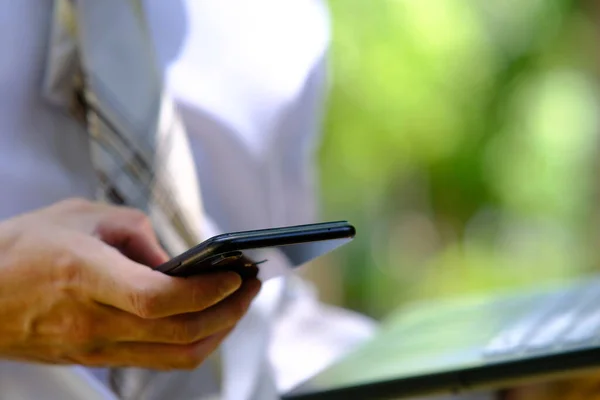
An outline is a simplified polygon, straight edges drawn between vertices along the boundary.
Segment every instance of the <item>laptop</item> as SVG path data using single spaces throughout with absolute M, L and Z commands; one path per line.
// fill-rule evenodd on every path
M 297 387 L 286 395 L 285 399 L 338 399 L 407 398 L 441 394 L 453 394 L 484 389 L 505 388 L 532 381 L 553 378 L 600 369 L 600 276 L 591 276 L 583 279 L 537 289 L 441 302 L 435 301 L 419 303 L 399 311 L 385 320 L 376 336 L 354 350 L 333 365 Z

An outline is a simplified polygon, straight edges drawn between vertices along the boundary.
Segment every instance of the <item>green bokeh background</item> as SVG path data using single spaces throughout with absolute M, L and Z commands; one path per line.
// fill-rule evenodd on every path
M 329 0 L 333 23 L 333 43 L 330 61 L 332 82 L 320 161 L 323 214 L 325 219 L 350 219 L 358 228 L 357 240 L 328 258 L 328 271 L 314 274 L 329 300 L 380 318 L 399 306 L 415 299 L 463 295 L 545 283 L 599 269 L 598 169 L 596 165 L 599 125 L 597 21 L 594 4 L 565 0 Z

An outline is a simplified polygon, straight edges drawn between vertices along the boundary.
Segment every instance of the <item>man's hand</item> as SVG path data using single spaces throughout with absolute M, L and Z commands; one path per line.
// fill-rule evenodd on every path
M 140 212 L 127 208 L 96 204 L 83 200 L 69 200 L 53 206 L 0 223 L 0 358 L 59 364 L 69 363 L 91 366 L 133 366 L 160 369 L 189 369 L 197 366 L 210 355 L 244 314 L 260 288 L 260 283 L 254 279 L 244 282 L 236 273 L 226 272 L 186 278 L 174 278 L 148 268 L 165 262 L 168 258 L 159 245 L 148 219 Z

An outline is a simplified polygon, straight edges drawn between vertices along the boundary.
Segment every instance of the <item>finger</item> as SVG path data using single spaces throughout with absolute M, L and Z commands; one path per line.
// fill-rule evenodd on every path
M 157 319 L 144 319 L 131 314 L 123 313 L 115 315 L 114 310 L 108 310 L 103 317 L 98 318 L 101 322 L 99 326 L 98 336 L 124 342 L 147 342 L 177 344 L 186 344 L 193 343 L 236 325 L 241 318 L 245 315 L 252 301 L 260 290 L 260 281 L 252 280 L 244 283 L 241 289 L 223 301 L 201 312 L 192 313 Z
M 57 223 L 93 234 L 108 244 L 130 253 L 129 257 L 143 264 L 154 266 L 163 262 L 168 258 L 164 251 L 159 245 L 148 218 L 140 211 L 129 207 L 117 206 L 75 198 L 62 201 L 49 208 Z
M 173 344 L 138 343 L 117 343 L 77 358 L 76 363 L 89 366 L 120 367 L 137 367 L 161 370 L 184 369 L 188 370 L 196 368 L 211 355 L 232 330 L 228 329 L 192 344 L 181 345 Z
M 169 258 L 166 252 L 160 245 L 150 220 L 145 214 L 137 210 L 125 207 L 105 207 L 96 226 L 95 234 L 104 242 L 118 249 L 128 257 L 135 261 L 148 266 L 154 267 L 166 262 Z
M 95 265 L 96 273 L 86 282 L 92 293 L 93 299 L 100 303 L 112 306 L 142 318 L 153 319 L 181 314 L 201 311 L 221 301 L 237 290 L 241 285 L 242 281 L 239 275 L 231 272 L 221 272 L 186 278 L 172 277 L 131 261 L 113 249 L 107 247 L 104 251 L 99 251 L 89 256 Z

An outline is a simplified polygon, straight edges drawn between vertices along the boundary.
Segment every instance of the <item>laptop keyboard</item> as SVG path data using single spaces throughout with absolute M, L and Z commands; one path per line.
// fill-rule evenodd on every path
M 532 310 L 495 336 L 484 350 L 484 357 L 489 358 L 501 358 L 518 355 L 557 351 L 567 348 L 588 346 L 593 344 L 600 339 L 600 281 L 577 286 L 571 290 L 543 296 L 532 304 L 525 305 Z

